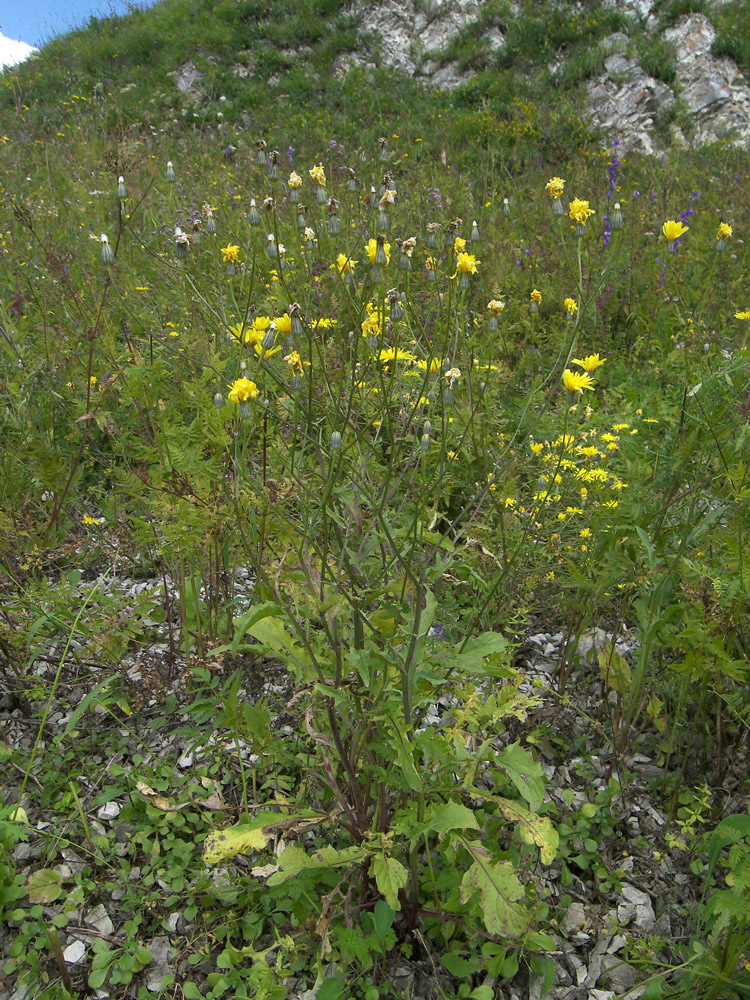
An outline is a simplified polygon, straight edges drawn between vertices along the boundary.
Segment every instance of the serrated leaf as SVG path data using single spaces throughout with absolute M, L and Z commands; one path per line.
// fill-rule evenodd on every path
M 26 885 L 27 896 L 32 904 L 39 904 L 48 905 L 56 900 L 62 892 L 62 873 L 55 869 L 39 869 L 29 876 Z
M 404 887 L 408 879 L 408 870 L 396 859 L 383 853 L 379 853 L 374 856 L 372 863 L 372 869 L 378 889 L 383 895 L 388 906 L 394 911 L 398 911 L 402 908 L 398 898 L 398 891 Z
M 467 849 L 475 860 L 462 879 L 460 897 L 462 903 L 467 902 L 475 892 L 479 891 L 479 902 L 485 926 L 489 933 L 501 937 L 519 938 L 530 927 L 531 916 L 527 910 L 517 902 L 524 897 L 523 888 L 511 863 L 507 861 L 493 864 L 488 859 L 486 850 L 479 844 L 466 844 Z
M 549 817 L 537 815 L 512 800 L 502 799 L 495 799 L 504 816 L 511 822 L 519 824 L 519 833 L 524 843 L 537 845 L 540 849 L 540 857 L 543 864 L 548 865 L 554 860 L 559 843 L 559 835 Z
M 532 810 L 536 811 L 541 806 L 544 796 L 544 785 L 541 766 L 533 757 L 516 742 L 508 746 L 496 758 L 496 762 L 506 773 Z
M 412 843 L 425 834 L 432 833 L 442 834 L 454 830 L 471 829 L 478 830 L 479 826 L 474 812 L 463 804 L 450 799 L 448 802 L 432 804 L 425 811 L 424 821 L 410 829 Z
M 339 850 L 333 847 L 325 847 L 312 855 L 308 855 L 305 851 L 298 847 L 291 845 L 282 852 L 279 858 L 279 870 L 270 876 L 267 885 L 272 886 L 279 885 L 303 871 L 327 868 L 340 868 L 362 863 L 368 855 L 367 849 L 355 845 Z

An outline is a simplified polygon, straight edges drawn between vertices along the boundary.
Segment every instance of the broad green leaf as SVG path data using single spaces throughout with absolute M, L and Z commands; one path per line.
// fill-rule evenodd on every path
M 245 633 L 254 637 L 266 647 L 276 651 L 284 651 L 295 645 L 294 637 L 287 631 L 284 621 L 280 618 L 270 615 L 259 620 L 248 626 Z
M 55 869 L 39 869 L 29 876 L 26 885 L 27 896 L 32 904 L 39 904 L 48 905 L 56 900 L 62 892 L 62 873 Z
M 481 961 L 478 957 L 474 956 L 468 959 L 454 953 L 447 953 L 441 956 L 442 963 L 449 972 L 457 978 L 465 978 L 479 971 L 482 967 Z
M 465 844 L 475 861 L 462 878 L 460 897 L 462 903 L 467 902 L 475 892 L 479 891 L 479 901 L 486 929 L 490 934 L 502 937 L 519 938 L 530 927 L 531 915 L 518 901 L 524 898 L 524 890 L 511 863 L 507 861 L 492 863 L 485 848 L 480 843 Z
M 345 982 L 345 978 L 343 974 L 339 973 L 330 978 L 326 979 L 316 993 L 316 1000 L 336 1000 L 343 993 Z
M 489 985 L 482 985 L 477 987 L 468 994 L 469 998 L 473 998 L 473 1000 L 492 1000 L 495 995 L 494 991 Z
M 500 765 L 521 794 L 528 803 L 531 809 L 535 811 L 541 806 L 544 796 L 544 787 L 541 766 L 533 757 L 516 742 L 510 745 L 496 757 L 496 763 Z
M 267 884 L 271 886 L 279 885 L 305 870 L 317 870 L 327 868 L 340 868 L 362 863 L 369 854 L 365 848 L 355 845 L 339 850 L 333 847 L 324 847 L 313 855 L 309 855 L 301 848 L 291 845 L 285 849 L 279 858 L 280 869 L 269 877 Z
M 240 646 L 243 642 L 248 629 L 263 618 L 275 615 L 280 610 L 277 605 L 264 603 L 250 608 L 249 610 L 235 620 L 234 625 L 234 635 L 230 647 L 234 655 L 238 652 Z
M 395 911 L 383 900 L 378 900 L 374 908 L 374 921 L 375 929 L 379 939 L 383 941 L 394 922 L 395 916 Z
M 641 997 L 641 1000 L 661 1000 L 663 993 L 663 987 L 667 977 L 659 976 L 649 981 L 644 992 Z
M 479 825 L 473 811 L 462 804 L 453 800 L 443 803 L 436 803 L 428 807 L 425 811 L 424 820 L 413 828 L 411 832 L 412 843 L 420 837 L 429 833 L 442 834 L 453 830 L 468 829 L 479 830 Z
M 512 800 L 499 798 L 492 800 L 497 802 L 504 816 L 511 822 L 519 824 L 519 830 L 521 838 L 526 844 L 536 844 L 540 849 L 540 857 L 543 864 L 548 865 L 554 860 L 559 842 L 559 835 L 549 817 L 537 815 Z
M 408 879 L 408 871 L 398 860 L 383 853 L 378 853 L 373 858 L 372 867 L 378 889 L 385 898 L 386 903 L 394 911 L 399 911 L 401 907 L 398 897 L 398 891 L 404 887 Z

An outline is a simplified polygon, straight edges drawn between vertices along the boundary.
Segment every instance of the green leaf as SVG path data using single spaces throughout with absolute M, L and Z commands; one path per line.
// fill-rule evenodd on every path
M 328 979 L 325 979 L 323 983 L 316 993 L 317 1000 L 337 1000 L 341 995 L 343 991 L 345 983 L 345 978 L 343 974 L 339 973 Z
M 270 887 L 279 885 L 303 871 L 330 868 L 340 868 L 362 863 L 369 854 L 365 848 L 355 845 L 339 850 L 331 846 L 325 847 L 313 855 L 309 855 L 300 848 L 290 845 L 283 852 L 279 858 L 280 869 L 269 877 L 267 883 Z
M 667 978 L 658 975 L 658 977 L 649 981 L 644 992 L 641 996 L 641 1000 L 661 1000 L 663 993 L 663 986 Z
M 532 955 L 530 958 L 530 966 L 535 973 L 542 978 L 540 994 L 543 997 L 549 990 L 554 982 L 554 966 L 551 958 L 546 955 Z
M 462 903 L 467 902 L 475 892 L 479 891 L 479 900 L 486 929 L 490 934 L 502 937 L 519 938 L 530 927 L 531 916 L 525 908 L 517 904 L 524 896 L 523 888 L 511 863 L 507 861 L 494 864 L 489 861 L 489 852 L 478 842 L 464 844 L 475 861 L 462 878 L 460 897 Z
M 39 904 L 48 905 L 56 900 L 62 892 L 62 874 L 56 869 L 40 869 L 29 876 L 26 885 L 27 896 L 32 904 Z
M 481 970 L 482 965 L 481 961 L 476 956 L 466 959 L 454 953 L 447 953 L 441 956 L 442 963 L 449 972 L 457 978 L 465 978 Z
M 392 719 L 387 719 L 390 743 L 396 755 L 396 762 L 399 766 L 404 776 L 407 786 L 415 791 L 422 791 L 423 785 L 414 763 L 414 747 L 405 734 L 401 730 L 397 721 Z
M 196 984 L 192 982 L 186 982 L 181 984 L 181 987 L 185 1000 L 202 1000 L 202 995 Z
M 375 904 L 374 911 L 374 922 L 376 934 L 381 941 L 383 941 L 394 922 L 395 916 L 394 911 L 385 900 L 380 900 Z
M 467 995 L 475 1000 L 493 1000 L 494 995 L 494 991 L 489 985 L 482 985 L 477 987 Z
M 548 865 L 554 860 L 559 843 L 559 835 L 550 818 L 533 813 L 511 800 L 499 798 L 494 800 L 498 802 L 499 807 L 505 817 L 511 822 L 519 824 L 519 833 L 524 843 L 537 845 L 540 849 L 540 857 L 543 864 Z
M 521 794 L 528 803 L 531 809 L 535 811 L 541 806 L 544 796 L 544 785 L 541 766 L 533 757 L 516 742 L 508 746 L 496 759 L 496 763 L 500 765 Z
M 388 906 L 394 911 L 399 911 L 401 907 L 398 897 L 398 891 L 404 887 L 408 879 L 408 871 L 398 860 L 383 853 L 378 853 L 373 858 L 372 867 L 378 889 L 383 895 Z
M 412 844 L 425 834 L 432 833 L 442 834 L 454 830 L 468 829 L 479 830 L 479 825 L 473 811 L 459 802 L 451 800 L 444 803 L 436 803 L 428 807 L 425 811 L 424 821 L 410 828 Z

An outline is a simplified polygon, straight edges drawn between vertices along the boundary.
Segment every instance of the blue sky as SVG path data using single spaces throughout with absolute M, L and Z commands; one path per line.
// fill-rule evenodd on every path
M 21 40 L 37 47 L 53 36 L 66 33 L 72 29 L 86 24 L 91 15 L 102 16 L 127 13 L 130 7 L 152 6 L 157 0 L 138 0 L 134 3 L 124 0 L 0 0 L 0 33 L 10 39 Z

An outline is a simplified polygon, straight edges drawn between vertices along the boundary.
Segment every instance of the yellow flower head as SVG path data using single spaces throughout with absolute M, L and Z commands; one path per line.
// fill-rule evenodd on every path
M 542 295 L 537 289 L 533 289 L 530 294 L 530 300 L 535 303 L 540 304 L 542 300 Z
M 286 311 L 282 316 L 274 317 L 274 321 L 278 333 L 288 335 L 291 333 L 291 318 Z
M 599 367 L 605 363 L 606 359 L 600 359 L 599 354 L 597 353 L 585 357 L 582 359 L 572 359 L 571 363 L 575 364 L 583 368 L 585 372 L 590 373 L 594 372 Z
M 287 364 L 294 375 L 302 375 L 304 371 L 304 366 L 301 357 L 297 351 L 292 351 L 289 355 L 285 356 L 284 360 Z
M 743 311 L 735 313 L 735 318 L 742 320 L 750 320 L 750 310 L 745 310 L 747 311 Z
M 309 170 L 310 177 L 318 184 L 324 187 L 326 184 L 325 170 L 322 164 L 318 164 Z
M 594 210 L 590 209 L 588 200 L 583 200 L 576 198 L 569 204 L 569 217 L 579 225 L 585 225 L 590 215 L 595 214 Z
M 375 238 L 370 238 L 365 248 L 367 254 L 370 260 L 371 265 L 375 266 L 375 260 L 377 249 L 377 242 Z M 384 242 L 383 246 L 386 256 L 386 262 L 389 263 L 390 259 L 390 252 L 391 246 L 389 242 Z
M 493 316 L 499 316 L 505 308 L 505 304 L 503 301 L 494 299 L 487 303 L 487 308 Z
M 725 239 L 731 237 L 733 232 L 732 226 L 726 223 L 721 223 L 718 228 L 717 236 L 717 240 Z
M 549 180 L 545 187 L 549 192 L 552 198 L 556 200 L 560 198 L 564 190 L 565 180 L 557 176 L 555 176 Z
M 431 256 L 427 256 L 424 265 L 426 270 L 434 270 L 434 258 Z
M 662 233 L 670 243 L 680 238 L 685 233 L 688 231 L 689 227 L 684 226 L 682 222 L 678 222 L 673 220 L 669 220 L 664 223 L 662 229 Z
M 536 455 L 540 454 L 543 451 L 544 445 L 542 442 L 530 442 L 530 449 L 533 454 Z
M 243 377 L 234 381 L 230 386 L 229 401 L 233 403 L 243 402 L 256 399 L 259 393 L 257 385 L 246 377 Z
M 454 243 L 454 251 L 457 255 L 465 251 L 466 244 L 466 240 L 460 237 L 461 236 L 456 236 Z
M 370 312 L 361 324 L 362 336 L 366 338 L 371 336 L 378 337 L 382 334 L 382 329 L 376 312 Z
M 565 369 L 563 376 L 563 380 L 565 387 L 572 394 L 582 393 L 584 389 L 593 390 L 594 386 L 591 377 L 588 373 L 582 373 L 574 372 L 569 369 Z
M 223 248 L 222 247 L 220 252 L 222 253 L 224 263 L 237 263 L 239 259 L 240 246 L 236 245 L 228 245 Z
M 398 361 L 412 362 L 416 361 L 416 356 L 411 352 L 398 348 L 387 348 L 380 351 L 378 355 L 377 360 L 382 363 L 387 363 L 395 360 Z
M 339 253 L 337 256 L 336 269 L 342 276 L 350 273 L 352 269 L 358 262 L 350 257 L 343 253 Z
M 461 251 L 458 255 L 456 265 L 457 269 L 456 273 L 467 274 L 473 274 L 477 273 L 477 265 L 482 263 L 475 256 Z
M 291 189 L 296 189 L 302 186 L 302 177 L 293 170 L 290 175 L 288 181 L 288 187 Z
M 568 312 L 571 316 L 575 314 L 578 310 L 578 305 L 575 299 L 569 297 L 564 300 L 564 305 Z

